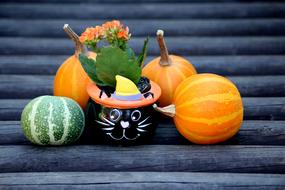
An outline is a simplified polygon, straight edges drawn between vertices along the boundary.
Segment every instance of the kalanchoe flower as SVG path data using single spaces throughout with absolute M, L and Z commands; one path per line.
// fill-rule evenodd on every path
M 115 20 L 107 22 L 103 24 L 102 23 L 102 27 L 107 30 L 113 30 L 111 29 L 115 30 L 123 28 L 123 27 L 120 22 L 121 21 Z
M 95 26 L 97 27 L 91 27 L 86 29 L 81 35 L 79 39 L 80 39 L 80 42 L 93 47 L 96 46 L 97 43 L 102 39 L 103 39 L 105 31 L 104 31 L 103 27 L 99 26 Z
M 106 40 L 110 45 L 124 49 L 126 48 L 126 44 L 129 39 L 130 39 L 129 28 L 127 27 L 124 28 L 122 24 L 118 20 L 114 20 L 112 21 L 104 23 L 102 26 L 99 26 L 88 28 L 81 34 L 80 39 L 81 42 L 91 47 L 96 48 L 97 43 L 102 40 Z
M 105 30 L 105 38 L 108 42 L 109 44 L 113 46 L 118 47 L 124 50 L 126 48 L 126 44 L 127 42 L 130 38 L 129 30 L 128 27 L 124 28 L 122 24 L 117 20 L 112 20 L 114 21 L 107 22 L 102 25 L 102 26 Z
M 125 29 L 121 29 L 118 33 L 117 35 L 119 39 L 126 40 L 126 41 L 129 40 L 130 36 L 129 32 L 129 28 L 127 26 Z
M 112 20 L 114 21 L 107 22 L 102 25 L 102 26 L 106 31 L 107 38 L 109 34 L 110 35 L 112 36 L 110 37 L 122 39 L 126 41 L 129 40 L 130 36 L 129 32 L 129 28 L 128 27 L 124 28 L 122 24 L 117 20 Z

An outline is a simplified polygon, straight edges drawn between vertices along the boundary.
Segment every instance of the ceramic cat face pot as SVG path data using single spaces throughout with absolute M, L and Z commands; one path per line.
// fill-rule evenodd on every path
M 87 118 L 98 131 L 105 142 L 121 144 L 130 144 L 143 143 L 151 139 L 157 125 L 157 113 L 152 106 L 158 99 L 161 93 L 160 87 L 155 83 L 151 81 L 148 81 L 149 85 L 142 85 L 145 87 L 150 86 L 144 90 L 139 89 L 124 78 L 117 78 L 117 84 L 115 92 L 108 92 L 108 89 L 99 88 L 96 84 L 91 84 L 87 87 L 87 91 L 91 98 L 88 105 L 87 112 Z M 124 83 L 118 82 L 118 80 Z

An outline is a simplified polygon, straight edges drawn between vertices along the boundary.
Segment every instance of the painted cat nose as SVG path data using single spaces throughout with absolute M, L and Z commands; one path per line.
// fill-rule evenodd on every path
M 127 121 L 121 121 L 120 123 L 122 127 L 123 128 L 125 128 L 123 129 L 129 128 L 129 122 Z

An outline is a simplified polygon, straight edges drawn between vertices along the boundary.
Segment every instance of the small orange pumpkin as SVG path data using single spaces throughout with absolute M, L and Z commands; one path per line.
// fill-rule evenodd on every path
M 243 109 L 242 100 L 238 90 L 234 84 L 229 80 L 223 77 L 213 74 L 197 74 L 199 75 L 194 75 L 183 81 L 176 89 L 173 100 L 173 104 L 164 108 L 155 108 L 159 111 L 173 117 L 177 130 L 186 138 L 190 141 L 199 144 L 212 144 L 222 142 L 228 139 L 237 133 L 242 123 L 243 117 Z
M 81 65 L 81 64 L 78 58 L 79 54 L 83 53 L 87 54 L 89 58 L 96 59 L 96 54 L 92 52 L 88 52 L 85 46 L 80 42 L 77 34 L 67 25 L 67 24 L 63 26 L 65 31 L 74 42 L 76 46 L 75 54 L 70 57 L 61 65 L 56 74 L 54 81 L 54 96 L 63 96 L 71 98 L 77 102 L 84 109 L 86 105 L 89 98 L 86 87 L 92 81 L 85 72 Z
M 158 29 L 157 34 L 157 40 L 160 48 L 160 52 L 161 56 L 151 61 L 144 67 L 142 71 L 142 75 L 147 77 L 151 80 L 157 83 L 161 87 L 162 93 L 161 97 L 158 101 L 160 106 L 164 106 L 168 105 L 172 103 L 172 99 L 176 88 L 183 80 L 192 75 L 197 73 L 195 69 L 191 63 L 182 57 L 173 55 L 169 55 L 163 36 L 163 31 Z

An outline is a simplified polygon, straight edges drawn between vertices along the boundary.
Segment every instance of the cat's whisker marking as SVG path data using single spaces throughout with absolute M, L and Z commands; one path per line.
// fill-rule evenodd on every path
M 153 123 L 147 123 L 149 124 L 139 125 L 138 124 L 138 128 L 143 128 L 148 126 L 152 124 Z
M 102 130 L 110 131 L 114 129 L 114 127 L 109 127 L 111 128 L 102 128 Z
M 124 137 L 128 140 L 136 140 L 140 135 L 141 134 L 137 134 L 137 136 L 133 138 L 129 138 L 125 136 Z
M 148 117 L 144 119 L 144 120 L 137 124 L 139 125 L 143 124 L 146 120 L 150 118 L 150 116 L 148 116 Z
M 124 134 L 121 138 L 117 138 L 115 137 L 110 133 L 105 133 L 108 135 L 113 139 L 116 140 L 122 140 L 124 138 Z
M 105 126 L 111 126 L 107 123 L 101 122 L 102 121 L 95 120 L 97 123 Z
M 103 117 L 101 117 L 101 119 L 108 123 L 109 123 L 109 124 L 114 126 L 116 124 L 113 123 L 109 120 Z
M 146 132 L 148 131 L 138 128 L 137 129 L 138 131 L 142 132 Z
M 128 138 L 125 134 L 125 130 L 123 130 L 123 136 L 121 136 L 128 140 L 133 140 L 137 139 L 140 135 L 141 134 L 137 134 L 137 136 L 133 138 Z

